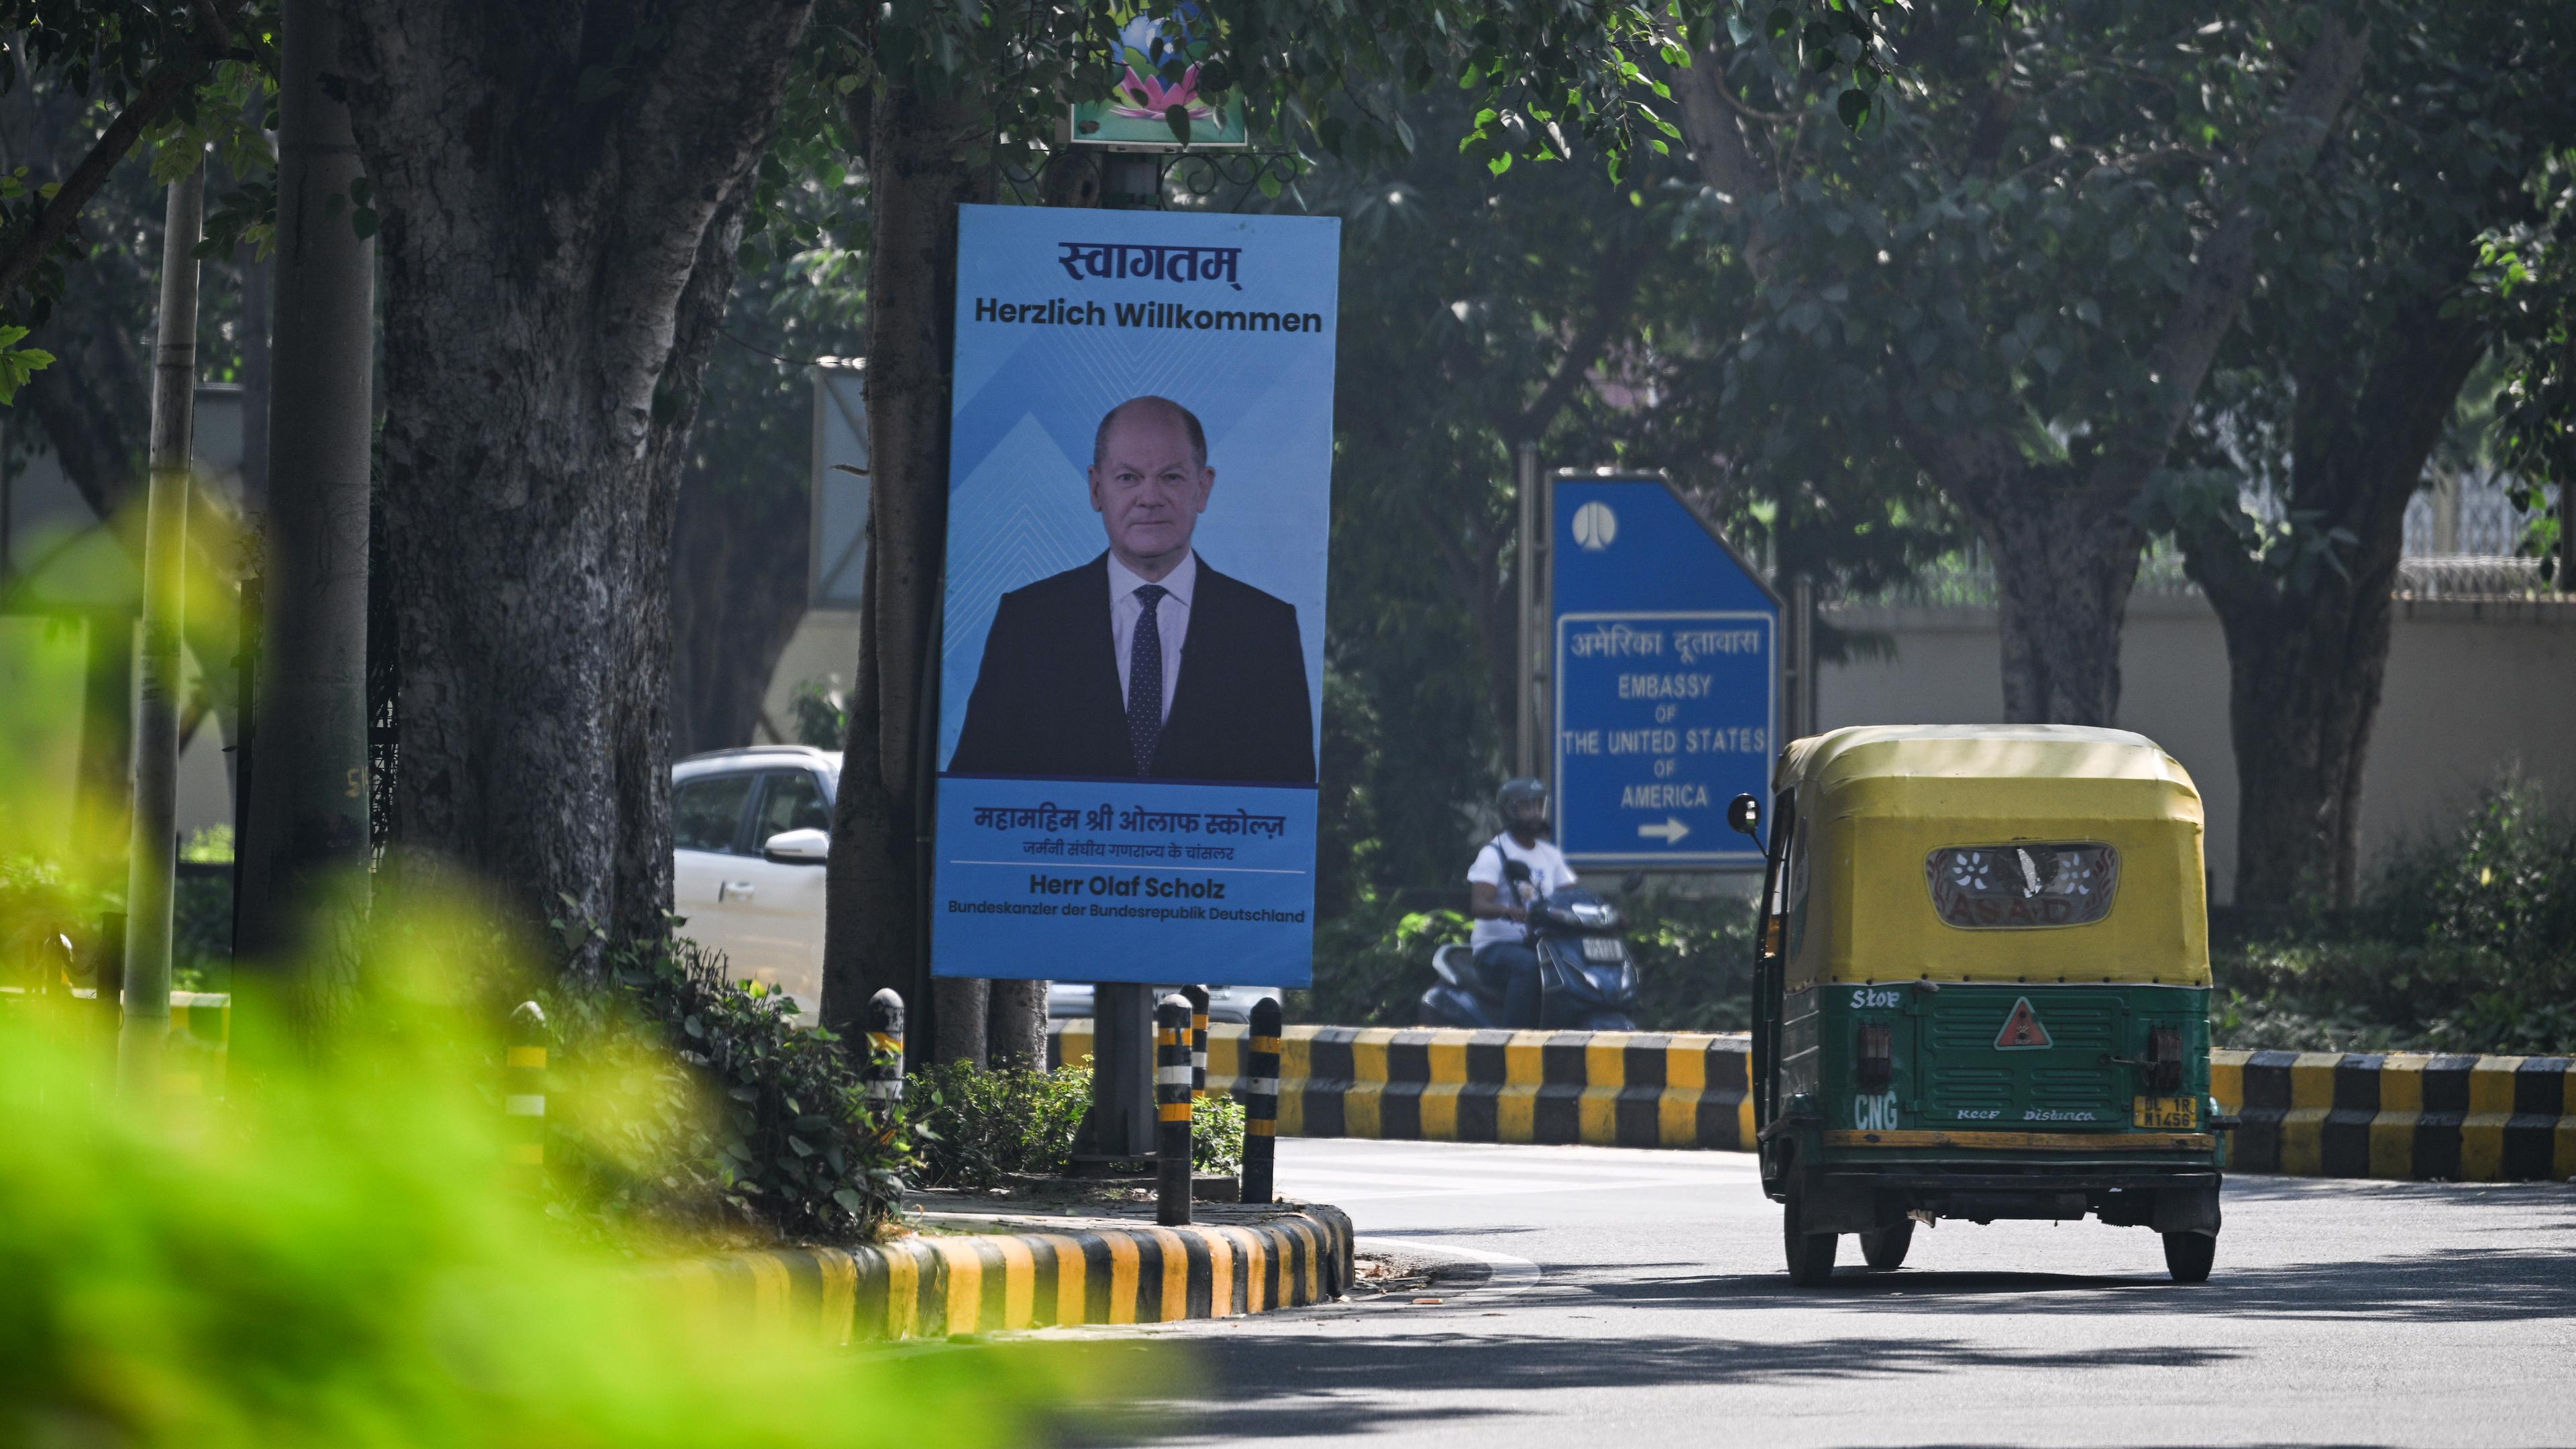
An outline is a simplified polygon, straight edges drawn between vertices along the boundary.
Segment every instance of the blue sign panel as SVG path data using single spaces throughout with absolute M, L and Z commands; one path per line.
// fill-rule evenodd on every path
M 1552 599 L 1555 717 L 1554 779 L 1560 848 L 1577 864 L 1695 869 L 1753 867 L 1762 859 L 1752 842 L 1728 829 L 1724 812 L 1736 793 L 1766 796 L 1770 764 L 1778 745 L 1780 603 L 1754 572 L 1659 478 L 1559 477 L 1553 489 Z
M 939 733 L 933 973 L 948 976 L 1156 983 L 1220 976 L 1230 984 L 1303 986 L 1310 982 L 1339 222 L 1312 218 L 968 205 L 961 213 Z

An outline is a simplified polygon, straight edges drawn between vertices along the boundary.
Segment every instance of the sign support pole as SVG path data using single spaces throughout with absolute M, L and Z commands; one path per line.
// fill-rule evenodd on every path
M 1519 683 L 1514 774 L 1528 778 L 1539 774 L 1541 757 L 1537 718 L 1540 693 L 1539 649 L 1543 635 L 1539 617 L 1539 555 L 1544 543 L 1538 512 L 1539 474 L 1537 442 L 1524 440 L 1516 450 L 1516 489 L 1518 505 L 1518 544 L 1517 561 Z
M 1791 584 L 1789 687 L 1783 692 L 1789 718 L 1787 733 L 1792 740 L 1817 733 L 1817 694 L 1814 675 L 1814 627 L 1816 615 L 1814 585 L 1806 575 L 1800 575 Z

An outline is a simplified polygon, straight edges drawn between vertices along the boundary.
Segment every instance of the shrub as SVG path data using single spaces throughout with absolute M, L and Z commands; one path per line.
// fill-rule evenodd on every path
M 883 1119 L 867 1104 L 856 1059 L 829 1030 L 798 1026 L 792 998 L 724 978 L 722 957 L 684 939 L 623 944 L 610 950 L 607 989 L 564 983 L 540 994 L 569 1070 L 579 1075 L 570 1097 L 616 1088 L 622 1095 L 616 1109 L 550 1122 L 568 1161 L 563 1183 L 572 1204 L 603 1217 L 690 1220 L 716 1215 L 791 1235 L 836 1239 L 869 1236 L 898 1212 L 914 1144 L 900 1113 Z
M 916 1128 L 920 1157 L 918 1180 L 923 1186 L 990 1188 L 1010 1174 L 1053 1175 L 1070 1166 L 1075 1134 L 1091 1095 L 1091 1072 L 1087 1062 L 1042 1072 L 1019 1069 L 989 1071 L 966 1062 L 934 1065 L 913 1073 L 906 1086 L 907 1111 Z
M 914 1073 L 907 1085 L 907 1105 L 922 1156 L 917 1181 L 929 1187 L 991 1188 L 1009 1175 L 1058 1176 L 1071 1167 L 1075 1136 L 1094 1089 L 1089 1058 L 1042 1073 L 1019 1069 L 987 1070 L 965 1062 L 935 1065 Z M 1240 1170 L 1245 1113 L 1229 1094 L 1211 1093 L 1199 1099 L 1194 1110 L 1193 1162 L 1197 1171 L 1230 1174 Z
M 1640 1027 L 1651 1030 L 1729 1032 L 1749 1029 L 1755 911 L 1752 899 L 1734 895 L 1689 896 L 1657 892 L 1633 898 L 1624 905 L 1631 922 L 1627 938 L 1640 970 L 1641 1000 L 1636 1016 Z
M 1236 1174 L 1241 1170 L 1246 1117 L 1244 1106 L 1228 1093 L 1211 1092 L 1196 1101 L 1193 1114 L 1193 1165 L 1195 1171 L 1229 1175 Z
M 2576 1048 L 2576 822 L 2527 781 L 2509 773 L 2490 784 L 2458 827 L 2411 842 L 2396 854 L 2356 908 L 2253 919 L 2221 911 L 2214 922 L 2213 967 L 2220 990 L 2212 1012 L 2217 1041 L 2225 1046 L 2346 1051 L 2409 1050 L 2548 1053 Z
M 2394 937 L 2489 951 L 2508 961 L 2531 964 L 2561 960 L 2576 950 L 2576 815 L 2555 806 L 2535 783 L 2510 770 L 2485 787 L 2466 820 L 2449 832 L 2412 842 L 2394 856 L 2366 903 Z
M 1439 945 L 1467 940 L 1471 923 L 1462 913 L 1448 910 L 1398 913 L 1374 905 L 1358 907 L 1344 917 L 1319 923 L 1316 934 L 1313 987 L 1289 994 L 1284 1003 L 1298 1019 L 1340 1025 L 1414 1025 L 1420 1023 L 1419 995 L 1433 983 L 1430 960 Z

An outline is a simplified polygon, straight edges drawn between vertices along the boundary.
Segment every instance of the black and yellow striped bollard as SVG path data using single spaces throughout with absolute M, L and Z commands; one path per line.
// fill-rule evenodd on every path
M 1192 1094 L 1194 1102 L 1205 1095 L 1207 1074 L 1210 994 L 1205 986 L 1193 985 L 1184 988 L 1183 992 L 1191 1007 Z
M 905 1003 L 897 992 L 888 987 L 873 994 L 864 1020 L 867 1048 L 861 1074 L 863 1090 L 868 1106 L 877 1121 L 880 1139 L 892 1133 L 894 1116 L 900 1110 L 905 1090 L 904 1042 L 906 1023 Z
M 1166 995 L 1156 1007 L 1156 1094 L 1159 1122 L 1157 1148 L 1158 1222 L 1164 1226 L 1186 1225 L 1192 1221 L 1193 1164 L 1190 1023 L 1190 1002 L 1179 994 Z
M 547 1022 L 542 1007 L 532 1000 L 518 1005 L 510 1014 L 504 1066 L 505 1128 L 504 1161 L 513 1181 L 531 1187 L 542 1174 L 545 1161 Z
M 1250 1012 L 1249 1039 L 1244 1071 L 1247 1102 L 1240 1201 L 1264 1205 L 1273 1201 L 1282 1024 L 1282 1009 L 1276 999 L 1264 998 L 1255 1002 Z

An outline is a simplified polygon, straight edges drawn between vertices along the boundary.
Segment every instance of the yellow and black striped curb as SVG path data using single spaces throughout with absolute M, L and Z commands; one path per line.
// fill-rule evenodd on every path
M 2258 1052 L 2213 1053 L 2212 1094 L 2243 1120 L 2230 1145 L 2230 1166 L 2240 1171 L 2407 1180 L 2516 1181 L 2576 1179 L 2576 1060 L 2564 1057 Z
M 1278 1130 L 1281 1135 L 1748 1150 L 1753 1140 L 1748 1038 L 1740 1034 L 1556 1033 L 1307 1026 L 1288 1027 L 1282 1040 Z M 2227 1148 L 2234 1171 L 2410 1180 L 2513 1181 L 2576 1178 L 2576 1062 L 2569 1058 L 2218 1051 L 2212 1056 L 2212 1088 L 2222 1110 L 2242 1119 Z M 1220 1024 L 1210 1027 L 1209 1087 L 1240 1092 L 1246 1027 Z M 1050 1060 L 1080 1060 L 1091 1051 L 1091 1024 L 1077 1020 L 1051 1024 Z
M 1333 1207 L 1309 1205 L 1275 1210 L 1238 1222 L 912 1237 L 879 1246 L 774 1250 L 680 1264 L 662 1270 L 689 1310 L 750 1329 L 839 1344 L 865 1339 L 926 1338 L 1076 1324 L 1135 1324 L 1236 1316 L 1330 1301 L 1346 1292 L 1352 1275 L 1352 1228 L 1347 1216 Z
M 1292 1136 L 1749 1150 L 1754 1139 L 1746 1040 L 1742 1035 L 1483 1031 L 1294 1026 L 1281 1039 L 1277 1132 Z M 1248 1029 L 1241 1025 L 1211 1024 L 1207 1083 L 1211 1091 L 1241 1091 Z M 1090 1022 L 1051 1023 L 1050 1061 L 1079 1060 L 1091 1053 Z

